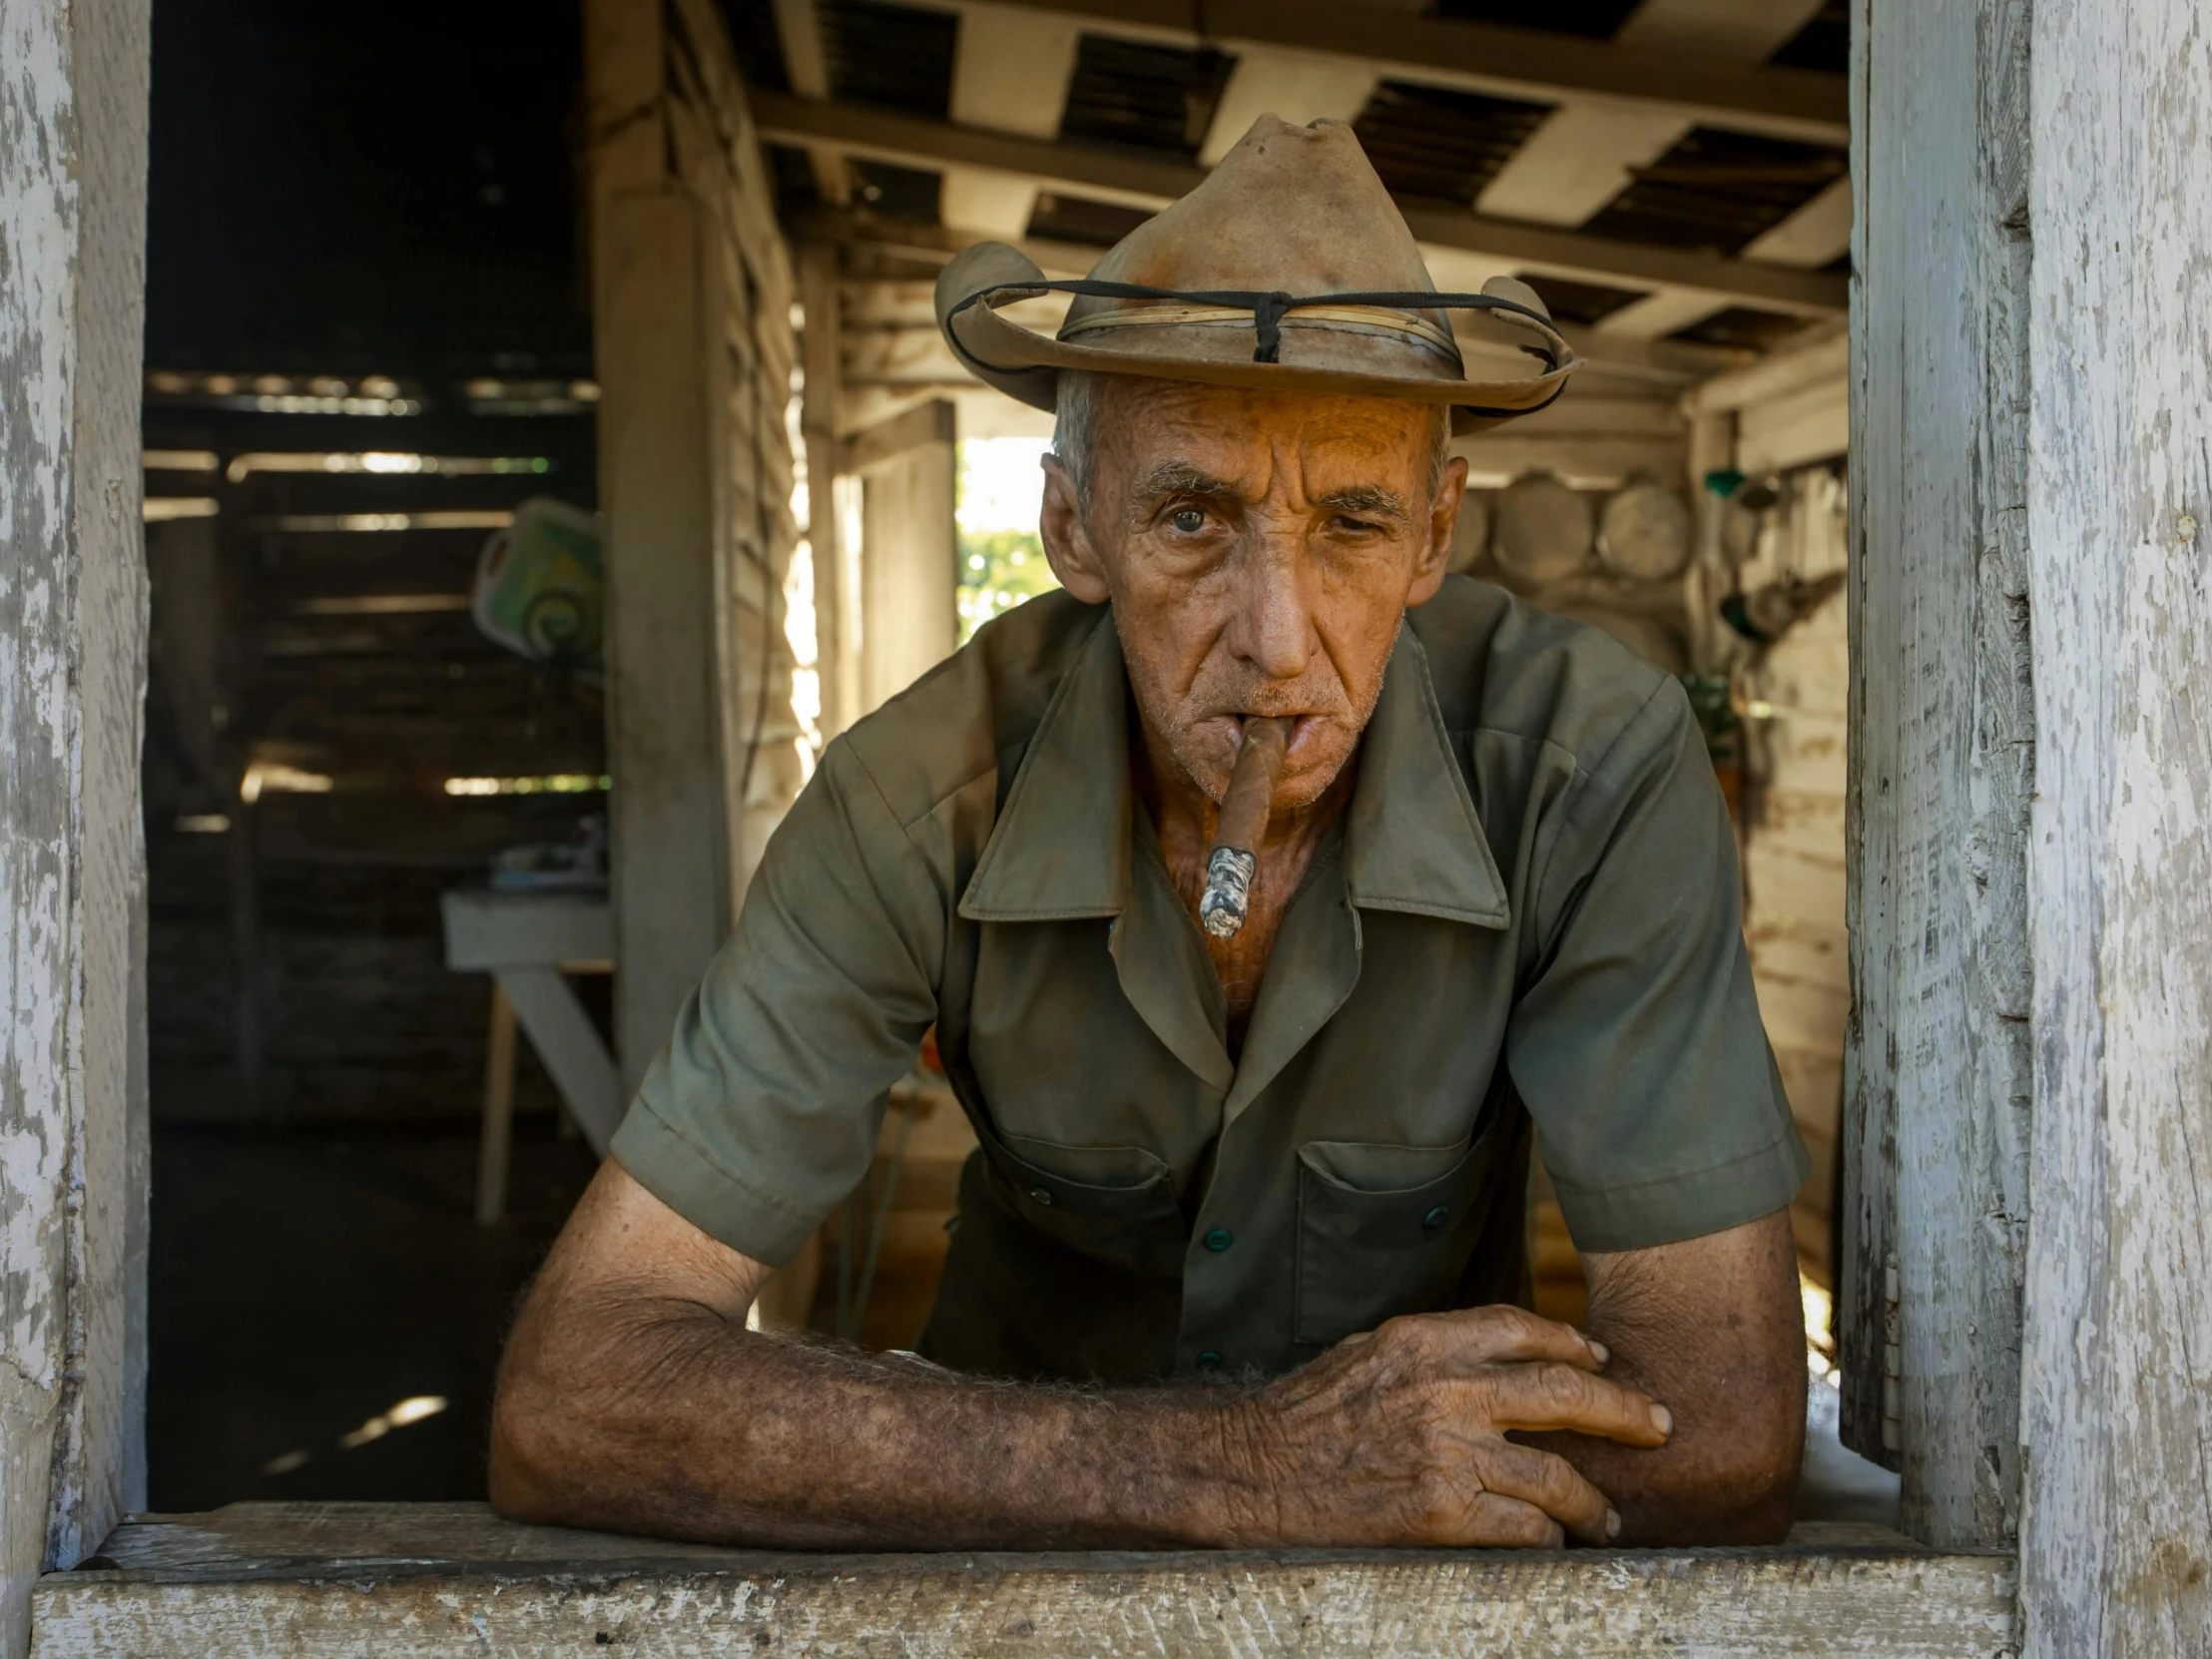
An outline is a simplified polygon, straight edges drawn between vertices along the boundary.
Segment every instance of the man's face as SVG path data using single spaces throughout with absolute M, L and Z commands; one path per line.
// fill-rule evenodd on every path
M 1445 570 L 1466 464 L 1453 458 L 1432 495 L 1430 477 L 1438 415 L 1433 405 L 1363 398 L 1278 395 L 1119 375 L 1103 380 L 1088 512 L 1079 509 L 1070 479 L 1050 457 L 1041 533 L 1056 575 L 1078 599 L 1111 601 L 1141 719 L 1203 792 L 1222 800 L 1247 716 L 1298 717 L 1274 803 L 1278 811 L 1312 805 L 1345 768 L 1374 709 L 1404 610 L 1433 596 Z

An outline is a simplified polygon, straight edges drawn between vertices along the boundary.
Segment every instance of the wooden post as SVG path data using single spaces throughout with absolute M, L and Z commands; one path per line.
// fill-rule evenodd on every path
M 1853 414 L 1852 730 L 1847 861 L 1854 1003 L 1846 1054 L 1844 1231 L 1839 1326 L 1845 1361 L 1846 1441 L 1903 1471 L 1906 1530 L 1940 1546 L 1998 1543 L 2017 1526 L 2017 1374 L 2029 1091 L 2026 835 L 2035 749 L 2027 650 L 2028 575 L 2024 543 L 2025 24 L 2029 0 L 1956 0 L 1912 8 L 1855 0 Z
M 2038 746 L 2030 863 L 2035 1074 L 2022 1425 L 2026 1487 L 2020 1556 L 2028 1652 L 2163 1656 L 2212 1652 L 2212 318 L 2205 295 L 2212 249 L 2212 35 L 2202 0 L 2035 0 L 2031 47 L 2033 125 L 2030 483 L 2026 505 Z
M 955 412 L 949 400 L 933 400 L 860 434 L 845 444 L 843 469 L 863 477 L 861 710 L 872 710 L 951 654 L 957 644 L 957 539 L 955 517 Z
M 0 1656 L 25 1651 L 31 1583 L 41 1566 L 70 1567 L 96 1546 L 125 1509 L 143 1504 L 144 1307 L 146 1213 L 144 848 L 138 801 L 146 622 L 139 432 L 149 35 L 147 0 L 96 5 L 11 0 L 0 19 L 0 923 L 9 1023 L 0 1058 Z
M 808 482 L 810 539 L 817 624 L 817 666 L 822 704 L 818 727 L 825 741 L 842 731 L 859 713 L 858 594 L 851 592 L 835 490 L 838 461 L 836 425 L 839 405 L 841 338 L 837 250 L 827 243 L 802 247 L 798 259 L 801 305 L 804 312 L 802 422 Z

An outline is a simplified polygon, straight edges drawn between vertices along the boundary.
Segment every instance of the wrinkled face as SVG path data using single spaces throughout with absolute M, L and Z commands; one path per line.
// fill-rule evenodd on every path
M 1437 413 L 1432 405 L 1363 398 L 1278 395 L 1127 376 L 1104 379 L 1087 509 L 1079 506 L 1069 476 L 1049 457 L 1041 536 L 1057 576 L 1078 599 L 1112 602 L 1138 710 L 1151 736 L 1213 801 L 1222 800 L 1247 716 L 1298 718 L 1274 802 L 1280 811 L 1317 801 L 1350 760 L 1377 700 L 1404 610 L 1433 596 L 1446 569 L 1453 521 L 1464 489 L 1465 462 L 1453 458 L 1431 492 Z

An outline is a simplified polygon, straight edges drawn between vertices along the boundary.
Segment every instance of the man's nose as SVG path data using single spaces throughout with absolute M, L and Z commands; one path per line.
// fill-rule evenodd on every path
M 1232 648 L 1270 680 L 1296 680 L 1305 674 L 1316 642 L 1302 559 L 1287 538 L 1265 537 L 1250 549 L 1231 635 Z

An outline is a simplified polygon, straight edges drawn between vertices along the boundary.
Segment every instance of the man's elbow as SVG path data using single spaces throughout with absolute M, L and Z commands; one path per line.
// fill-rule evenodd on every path
M 564 1438 L 558 1427 L 558 1408 L 541 1380 L 517 1374 L 512 1358 L 502 1371 L 493 1403 L 488 1452 L 487 1480 L 489 1501 L 501 1516 L 515 1521 L 554 1522 L 564 1517 L 562 1472 L 566 1461 L 557 1443 Z
M 1784 1409 L 1779 1401 L 1752 1414 L 1758 1419 L 1744 1424 L 1734 1449 L 1712 1483 L 1714 1527 L 1700 1542 L 1730 1545 L 1776 1544 L 1784 1540 L 1795 1519 L 1804 1444 L 1803 1398 Z

